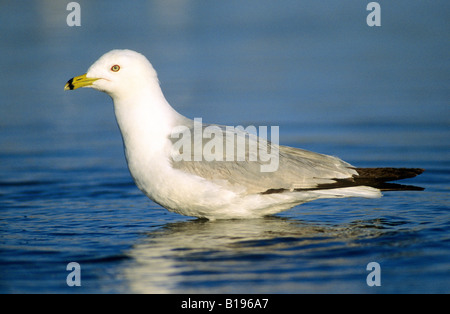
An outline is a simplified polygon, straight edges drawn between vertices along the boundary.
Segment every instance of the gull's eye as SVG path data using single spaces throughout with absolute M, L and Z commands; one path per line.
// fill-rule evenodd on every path
M 120 66 L 118 65 L 114 65 L 111 67 L 111 71 L 116 72 L 118 72 L 120 70 Z

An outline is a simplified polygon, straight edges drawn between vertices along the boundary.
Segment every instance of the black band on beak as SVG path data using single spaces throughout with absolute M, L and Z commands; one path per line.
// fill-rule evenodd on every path
M 75 78 L 71 78 L 67 83 L 70 90 L 73 90 L 74 89 L 73 80 Z

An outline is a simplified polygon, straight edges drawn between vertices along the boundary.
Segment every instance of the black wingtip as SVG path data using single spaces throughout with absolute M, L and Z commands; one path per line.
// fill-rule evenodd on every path
M 404 191 L 408 190 L 413 191 L 423 191 L 424 188 L 416 186 L 399 184 L 389 183 L 387 182 L 412 178 L 423 173 L 426 169 L 418 168 L 355 168 L 359 175 L 354 177 L 355 182 L 361 185 L 365 185 L 377 188 L 383 191 Z
M 379 189 L 381 191 L 422 191 L 426 188 L 410 185 L 406 185 L 394 183 L 387 183 L 390 181 L 400 180 L 414 177 L 424 172 L 426 170 L 419 168 L 352 168 L 357 171 L 359 175 L 355 175 L 351 178 L 341 179 L 333 179 L 335 183 L 319 184 L 318 186 L 310 188 L 300 188 L 292 190 L 283 188 L 272 188 L 260 193 L 261 194 L 273 194 L 282 193 L 290 191 L 311 191 L 327 189 L 345 188 L 359 186 L 367 186 Z
M 425 170 L 421 168 L 354 168 L 358 173 L 357 179 L 361 180 L 367 179 L 386 182 L 391 181 L 401 180 L 403 179 L 412 178 L 424 172 Z

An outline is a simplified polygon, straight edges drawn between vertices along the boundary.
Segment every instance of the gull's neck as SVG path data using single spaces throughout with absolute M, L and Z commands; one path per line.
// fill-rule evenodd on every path
M 116 117 L 123 139 L 127 157 L 128 160 L 131 154 L 138 154 L 141 156 L 150 156 L 158 153 L 162 153 L 168 142 L 168 137 L 173 127 L 178 124 L 185 118 L 175 111 L 169 104 L 165 98 L 158 83 L 153 82 L 144 88 L 137 87 L 133 90 L 128 90 L 126 95 L 112 95 Z

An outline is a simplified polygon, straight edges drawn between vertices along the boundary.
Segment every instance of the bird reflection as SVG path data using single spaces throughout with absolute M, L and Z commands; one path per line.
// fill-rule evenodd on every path
M 156 230 L 147 234 L 143 240 L 132 247 L 127 253 L 133 260 L 122 271 L 132 292 L 143 293 L 170 293 L 211 292 L 210 287 L 219 287 L 220 292 L 234 293 L 273 292 L 273 285 L 268 284 L 259 286 L 255 283 L 265 280 L 265 282 L 279 282 L 298 272 L 311 276 L 318 275 L 321 263 L 333 263 L 337 266 L 344 264 L 349 248 L 364 246 L 356 240 L 376 238 L 384 232 L 383 221 L 377 220 L 356 221 L 349 224 L 336 226 L 316 225 L 298 220 L 279 217 L 268 217 L 260 219 L 207 221 L 199 219 L 167 224 Z M 282 285 L 277 288 L 282 292 L 287 292 L 288 287 Z

